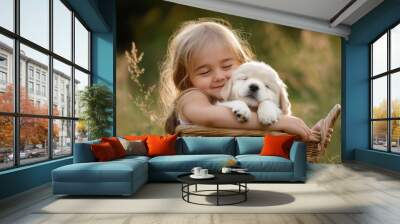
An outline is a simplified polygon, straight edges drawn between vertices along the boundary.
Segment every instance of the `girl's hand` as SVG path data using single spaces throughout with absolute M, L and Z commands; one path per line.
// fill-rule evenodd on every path
M 310 128 L 300 119 L 296 117 L 287 115 L 281 115 L 278 121 L 278 122 L 275 123 L 268 126 L 267 125 L 267 130 L 271 131 L 272 130 L 278 130 L 292 134 L 300 136 L 301 140 L 304 141 L 308 141 L 313 140 L 312 137 L 312 132 Z

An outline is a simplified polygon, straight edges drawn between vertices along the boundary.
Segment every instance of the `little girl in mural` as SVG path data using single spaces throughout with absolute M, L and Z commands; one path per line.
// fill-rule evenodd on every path
M 240 38 L 238 34 L 224 21 L 212 19 L 200 19 L 200 20 L 185 22 L 170 39 L 165 60 L 161 67 L 160 88 L 160 96 L 166 109 L 171 112 L 165 124 L 165 128 L 168 133 L 174 133 L 177 125 L 182 124 L 193 124 L 218 128 L 241 129 L 275 131 L 281 131 L 299 136 L 302 141 L 320 143 L 321 147 L 326 147 L 331 138 L 333 122 L 340 111 L 340 106 L 336 106 L 331 110 L 326 118 L 322 119 L 311 128 L 306 125 L 303 120 L 295 116 L 281 115 L 276 123 L 268 125 L 262 125 L 258 120 L 256 112 L 252 112 L 250 120 L 240 123 L 229 108 L 215 105 L 215 102 L 221 99 L 221 89 L 231 76 L 233 70 L 243 63 L 256 59 L 247 42 Z

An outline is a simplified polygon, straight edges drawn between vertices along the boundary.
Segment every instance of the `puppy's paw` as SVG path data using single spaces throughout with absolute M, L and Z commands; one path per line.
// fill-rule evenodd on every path
M 246 122 L 250 119 L 251 115 L 251 111 L 249 107 L 244 102 L 240 101 L 238 101 L 232 108 L 233 113 L 235 114 L 236 118 L 239 122 Z
M 236 117 L 236 119 L 240 122 L 245 122 L 249 120 L 251 116 L 251 111 L 247 104 L 245 102 L 238 100 L 232 100 L 234 101 L 217 102 L 217 105 L 231 108 L 232 111 Z
M 267 105 L 269 106 L 264 106 L 260 105 L 258 109 L 257 113 L 260 123 L 264 124 L 265 125 L 270 125 L 276 122 L 277 122 L 278 119 L 282 112 L 281 111 L 277 106 Z

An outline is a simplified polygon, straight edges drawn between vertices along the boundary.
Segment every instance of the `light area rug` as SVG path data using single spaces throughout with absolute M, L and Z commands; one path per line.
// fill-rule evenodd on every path
M 247 201 L 236 205 L 214 206 L 210 206 L 191 204 L 182 200 L 181 193 L 181 184 L 175 183 L 150 183 L 143 186 L 135 195 L 128 197 L 122 197 L 112 196 L 106 197 L 88 196 L 84 197 L 80 196 L 59 196 L 53 201 L 38 209 L 35 213 L 43 213 L 102 214 L 149 213 L 360 213 L 360 205 L 348 202 L 323 187 L 316 184 L 304 184 L 260 183 L 248 184 L 249 189 Z M 202 197 L 198 196 L 191 196 L 190 200 L 194 202 L 212 204 L 216 202 L 215 197 L 213 196 Z M 199 185 L 198 190 L 211 190 L 217 187 L 214 185 Z M 228 203 L 237 200 L 236 196 L 225 197 L 219 202 Z M 232 189 L 236 186 L 230 185 L 224 185 L 223 189 Z M 190 190 L 195 190 L 193 185 Z

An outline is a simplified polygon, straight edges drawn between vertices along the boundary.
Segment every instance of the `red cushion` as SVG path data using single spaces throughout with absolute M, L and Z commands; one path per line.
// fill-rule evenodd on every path
M 264 144 L 262 149 L 260 153 L 260 155 L 265 156 L 278 156 L 283 157 L 289 159 L 290 149 L 295 139 L 295 135 L 265 135 L 264 138 Z
M 177 137 L 177 135 L 173 135 L 159 136 L 151 135 L 149 136 L 148 136 L 146 141 L 148 149 L 148 156 L 155 157 L 153 156 L 170 155 L 175 155 L 176 153 L 175 144 Z
M 124 157 L 126 156 L 126 152 L 122 145 L 117 137 L 103 137 L 101 140 L 101 142 L 106 142 L 110 143 L 115 152 L 115 155 L 119 158 Z
M 112 160 L 117 158 L 117 157 L 114 150 L 112 146 L 109 142 L 104 142 L 97 144 L 93 144 L 91 145 L 91 149 L 97 161 L 107 161 Z

